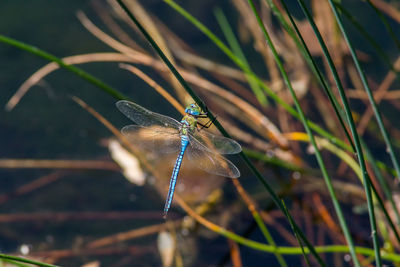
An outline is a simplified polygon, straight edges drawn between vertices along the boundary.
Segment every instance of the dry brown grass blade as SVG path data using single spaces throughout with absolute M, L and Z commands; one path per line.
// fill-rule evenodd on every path
M 346 93 L 349 98 L 355 98 L 364 100 L 368 100 L 368 97 L 364 90 L 348 90 L 348 93 Z M 396 89 L 396 90 L 387 91 L 382 97 L 382 100 L 396 100 L 400 98 L 400 89 Z
M 180 103 L 163 88 L 152 79 L 137 68 L 131 65 L 125 64 L 120 64 L 119 67 L 127 70 L 133 73 L 139 77 L 152 87 L 162 96 L 179 112 L 183 115 L 185 114 L 184 109 Z
M 85 248 L 60 250 L 42 251 L 33 252 L 28 255 L 34 257 L 45 258 L 47 263 L 53 263 L 58 261 L 63 258 L 66 258 L 82 256 L 90 256 L 90 255 L 94 256 L 117 255 L 135 255 L 139 256 L 145 254 L 152 254 L 156 253 L 154 246 L 131 246 L 127 247 L 123 247 L 103 248 L 94 248 L 96 249 Z
M 141 156 L 141 154 L 139 150 L 129 142 L 129 140 L 116 128 L 107 120 L 96 111 L 88 105 L 82 100 L 77 97 L 73 96 L 72 95 L 72 99 L 78 104 L 91 114 L 98 120 L 117 137 L 117 139 L 133 153 L 134 153 L 147 170 L 151 171 L 154 175 L 161 177 L 160 175 L 147 160 L 145 157 Z
M 20 87 L 7 103 L 5 107 L 6 110 L 9 111 L 13 109 L 32 86 L 36 85 L 41 80 L 52 72 L 60 68 L 57 63 L 51 62 L 41 68 L 29 77 Z M 86 54 L 73 56 L 62 58 L 63 61 L 68 64 L 80 64 L 92 62 L 135 62 L 134 60 L 125 55 L 117 53 L 95 53 L 91 54 Z
M 124 1 L 127 7 L 134 15 L 140 23 L 152 37 L 166 56 L 172 63 L 172 64 L 177 65 L 172 54 L 169 49 L 165 40 L 163 36 L 158 29 L 154 21 L 148 13 L 148 11 L 143 8 L 137 0 L 130 1 Z M 184 103 L 192 102 L 191 98 L 176 79 L 174 75 L 170 72 L 166 73 L 163 73 L 175 89 L 179 99 Z M 124 20 L 125 22 L 136 30 L 138 29 L 127 16 L 125 12 L 121 11 L 120 6 L 115 4 L 115 0 L 111 5 L 118 13 Z M 142 36 L 142 34 L 139 35 Z
M 116 40 L 102 31 L 88 19 L 86 15 L 81 11 L 79 11 L 78 13 L 77 11 L 77 16 L 80 21 L 85 28 L 91 33 L 106 44 L 112 48 L 113 48 L 122 53 L 128 55 L 133 55 L 137 54 L 136 50 L 121 43 Z
M 179 50 L 174 50 L 176 57 L 186 63 L 200 68 L 208 71 L 211 73 L 216 73 L 228 77 L 244 82 L 248 82 L 247 81 L 246 77 L 243 72 L 234 68 L 229 67 L 225 65 L 217 63 L 213 61 L 181 49 Z
M 41 177 L 31 182 L 25 184 L 19 187 L 15 190 L 13 192 L 2 194 L 0 196 L 0 205 L 5 203 L 6 202 L 11 199 L 31 192 L 42 187 L 54 182 L 66 175 L 67 172 L 63 171 L 56 171 Z M 7 216 L 3 214 L 1 215 L 0 216 L 0 222 L 1 220 L 1 216 Z
M 124 232 L 119 233 L 109 236 L 98 239 L 87 244 L 87 248 L 97 248 L 106 246 L 112 244 L 118 243 L 132 239 L 140 237 L 158 233 L 162 231 L 168 230 L 170 226 L 168 225 L 172 222 L 158 224 L 144 227 Z M 182 222 L 181 220 L 177 220 L 173 222 L 174 226 L 179 226 Z
M 32 159 L 0 159 L 0 168 L 19 168 L 17 169 L 26 168 L 39 168 L 62 169 L 89 169 L 106 170 L 119 171 L 120 169 L 117 164 L 111 161 L 91 160 L 53 160 L 47 159 L 49 160 L 40 159 L 42 160 Z
M 229 239 L 227 240 L 229 245 L 231 258 L 232 264 L 233 267 L 240 267 L 244 266 L 242 264 L 239 247 L 237 243 L 232 240 Z
M 374 93 L 374 98 L 377 104 L 379 104 L 390 87 L 395 80 L 396 79 L 396 75 L 393 71 L 389 71 L 389 72 L 384 79 L 377 90 Z M 357 130 L 361 136 L 362 135 L 363 135 L 367 127 L 367 126 L 371 119 L 374 114 L 373 110 L 371 106 L 372 105 L 367 105 L 367 109 L 364 113 L 359 123 L 358 124 Z M 396 69 L 400 68 L 400 58 L 398 58 L 394 64 L 394 68 Z
M 0 214 L 0 223 L 19 223 L 23 222 L 38 223 L 45 223 L 49 221 L 54 222 L 61 222 L 74 220 L 74 221 L 97 220 L 152 220 L 160 218 L 160 212 L 130 211 L 132 212 L 112 211 L 95 212 L 89 211 L 84 212 L 46 212 L 24 213 L 14 213 L 6 214 L 4 213 Z
M 400 23 L 400 11 L 397 9 L 396 8 L 394 4 L 380 0 L 371 0 L 372 3 L 379 9 L 383 12 L 385 13 L 393 19 Z
M 145 50 L 140 47 L 114 20 L 110 14 L 108 8 L 102 6 L 102 4 L 98 1 L 91 1 L 91 4 L 103 22 L 111 31 L 114 34 L 125 44 L 145 54 Z

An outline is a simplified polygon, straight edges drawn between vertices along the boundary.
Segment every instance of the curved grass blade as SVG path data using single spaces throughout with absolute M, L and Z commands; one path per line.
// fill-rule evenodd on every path
M 24 43 L 3 35 L 0 35 L 0 42 L 2 42 L 18 48 L 29 52 L 47 60 L 57 63 L 61 67 L 67 70 L 88 81 L 98 87 L 104 91 L 117 99 L 128 99 L 128 98 L 110 86 L 100 80 L 94 76 L 75 66 L 67 64 L 57 57 L 38 48 Z
M 32 260 L 25 258 L 18 257 L 4 254 L 0 254 L 0 259 L 11 260 L 17 262 L 21 262 L 30 264 L 42 267 L 58 267 L 58 266 L 50 264 L 40 262 Z
M 239 42 L 238 42 L 228 21 L 222 10 L 218 8 L 219 9 L 214 9 L 214 13 L 217 20 L 224 35 L 228 42 L 231 49 L 238 58 L 240 58 L 244 65 L 251 71 L 252 71 L 240 46 Z M 254 94 L 262 106 L 267 106 L 268 102 L 266 97 L 264 93 L 261 89 L 256 81 L 250 76 L 246 75 L 249 84 Z

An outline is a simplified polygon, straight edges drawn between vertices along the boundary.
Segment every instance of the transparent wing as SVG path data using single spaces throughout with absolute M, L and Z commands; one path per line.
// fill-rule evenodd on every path
M 207 148 L 200 149 L 198 148 L 204 146 L 195 140 L 193 140 L 187 149 L 186 153 L 189 159 L 198 167 L 210 173 L 228 177 L 233 178 L 237 178 L 240 176 L 240 172 L 236 166 L 231 162 L 219 154 L 213 153 L 207 150 Z
M 144 150 L 149 152 L 164 153 L 172 153 L 180 150 L 180 135 L 178 129 L 169 128 L 158 126 L 143 127 L 138 125 L 129 125 L 122 128 L 121 132 L 125 135 L 132 144 Z
M 116 103 L 117 108 L 126 116 L 137 124 L 146 127 L 155 125 L 160 126 L 171 128 L 178 129 L 180 125 L 180 123 L 174 119 L 148 110 L 132 102 L 124 100 L 121 100 Z
M 198 146 L 196 142 L 192 142 L 194 146 L 198 148 L 198 149 L 207 150 L 214 153 L 227 154 L 234 154 L 238 153 L 242 150 L 240 144 L 234 140 L 222 136 L 214 135 L 210 133 L 203 131 L 196 131 L 198 132 L 193 132 L 189 134 L 189 138 L 191 142 L 194 138 L 203 146 Z

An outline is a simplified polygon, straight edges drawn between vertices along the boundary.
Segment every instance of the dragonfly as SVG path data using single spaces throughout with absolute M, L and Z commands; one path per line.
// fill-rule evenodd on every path
M 185 114 L 180 122 L 170 117 L 150 111 L 135 103 L 125 100 L 121 100 L 116 103 L 117 108 L 126 116 L 137 124 L 124 126 L 121 131 L 129 140 L 133 144 L 146 151 L 152 152 L 156 154 L 179 152 L 171 175 L 168 193 L 165 203 L 163 217 L 166 218 L 171 205 L 178 176 L 184 155 L 198 167 L 203 170 L 209 173 L 232 178 L 238 178 L 240 174 L 239 170 L 232 162 L 225 158 L 222 154 L 235 154 L 241 152 L 241 146 L 235 140 L 221 136 L 212 134 L 202 129 L 210 127 L 213 121 L 203 124 L 198 121 L 199 118 L 207 118 L 207 113 L 203 112 L 199 106 L 195 103 L 188 105 L 185 110 Z

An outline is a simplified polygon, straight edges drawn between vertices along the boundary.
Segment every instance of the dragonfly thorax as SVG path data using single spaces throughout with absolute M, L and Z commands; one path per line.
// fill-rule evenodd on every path
M 182 124 L 180 130 L 181 134 L 187 135 L 189 133 L 187 132 L 192 132 L 196 129 L 197 125 L 197 118 L 193 117 L 195 116 L 188 115 L 186 115 L 182 118 L 181 123 Z

